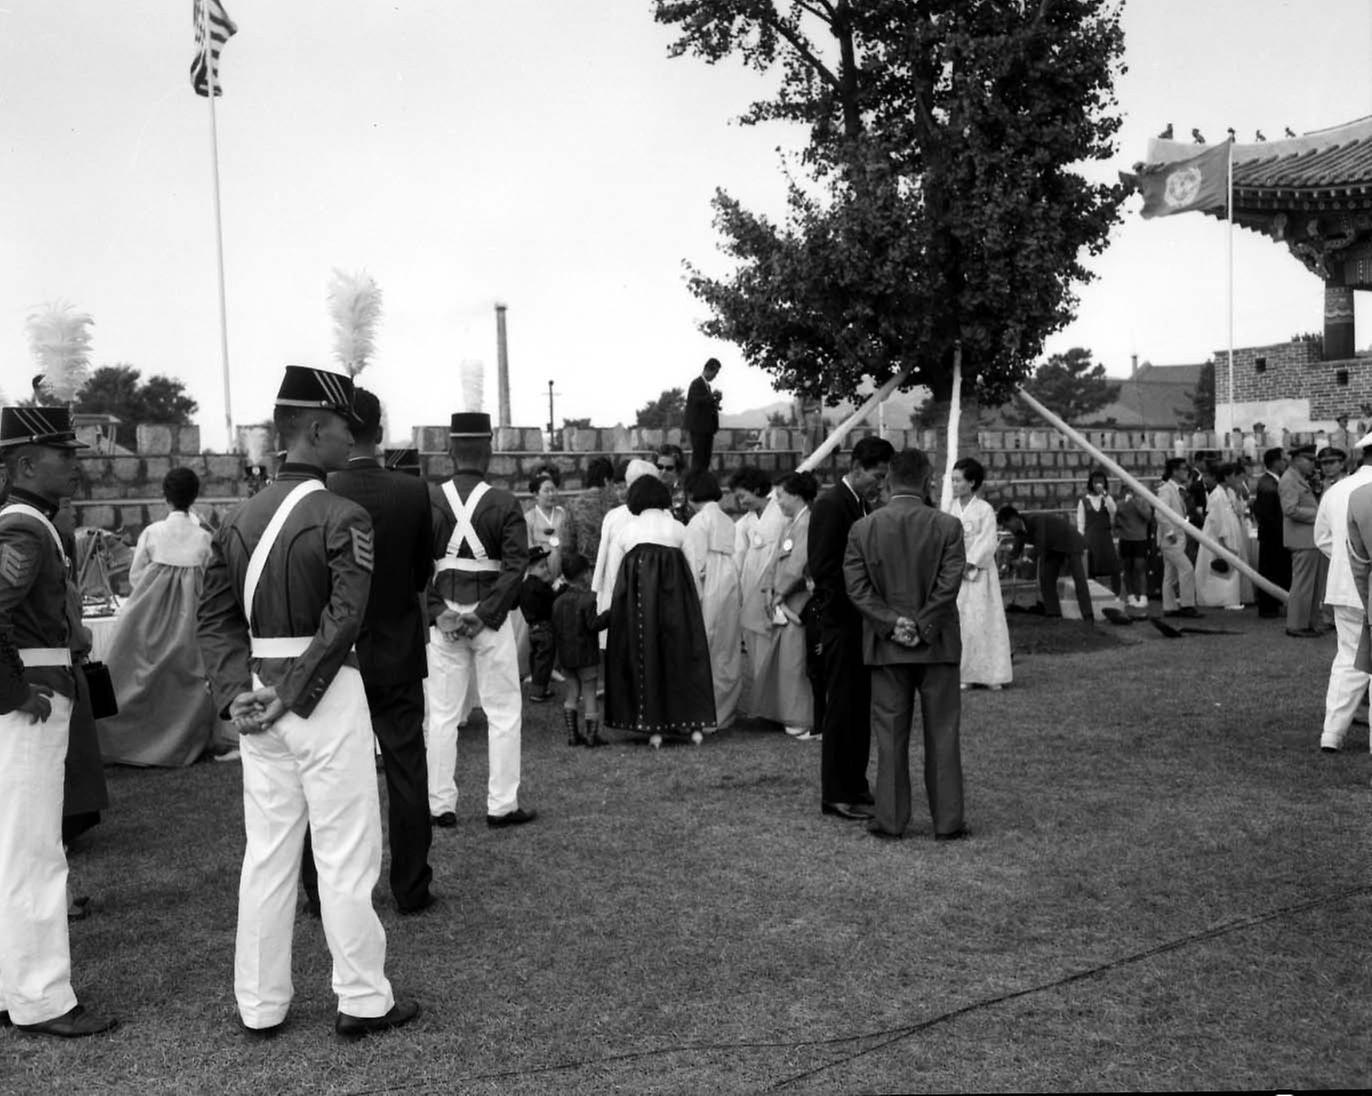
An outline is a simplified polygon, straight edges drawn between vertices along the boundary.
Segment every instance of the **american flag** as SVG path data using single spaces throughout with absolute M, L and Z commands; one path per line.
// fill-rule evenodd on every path
M 228 15 L 220 0 L 193 0 L 193 12 L 195 35 L 196 55 L 190 69 L 191 81 L 196 94 L 206 97 L 210 95 L 209 84 L 213 78 L 215 96 L 222 96 L 222 87 L 217 79 L 220 53 L 227 40 L 237 32 L 237 28 Z M 205 39 L 206 15 L 208 13 L 209 47 L 207 52 Z

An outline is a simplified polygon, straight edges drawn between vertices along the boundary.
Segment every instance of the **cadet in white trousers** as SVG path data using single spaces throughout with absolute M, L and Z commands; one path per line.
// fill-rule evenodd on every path
M 66 408 L 4 408 L 0 413 L 0 450 L 9 478 L 8 496 L 0 513 L 0 1027 L 12 1024 L 26 1033 L 70 1038 L 111 1030 L 117 1022 L 94 1015 L 79 1005 L 72 987 L 67 914 L 67 866 L 61 839 L 64 765 L 75 685 L 68 641 L 67 595 L 69 578 L 67 558 L 53 520 L 61 499 L 72 494 L 77 478 L 74 450 L 79 449 Z
M 346 376 L 290 366 L 278 394 L 274 423 L 288 455 L 274 481 L 230 515 L 213 541 L 199 615 L 199 636 L 216 705 L 236 721 L 242 736 L 246 847 L 240 884 L 234 988 L 242 1023 L 251 1033 L 271 1034 L 284 1023 L 292 998 L 291 951 L 302 846 L 307 824 L 311 830 L 324 932 L 333 961 L 332 987 L 339 1000 L 335 1031 L 350 1038 L 404 1024 L 420 1013 L 416 1002 L 396 1002 L 384 971 L 386 937 L 371 901 L 381 864 L 381 830 L 372 731 L 354 647 L 370 592 L 373 550 L 371 521 L 363 507 L 325 489 L 325 471 L 345 466 L 351 445 L 352 383 Z
M 489 771 L 486 813 L 489 827 L 517 825 L 533 820 L 537 812 L 518 807 L 521 758 L 522 703 L 515 638 L 509 615 L 515 604 L 528 562 L 527 526 L 519 503 L 510 492 L 489 486 L 484 479 L 491 455 L 490 416 L 480 412 L 453 413 L 450 426 L 450 451 L 456 473 L 440 487 L 431 487 L 435 544 L 435 572 L 429 591 L 430 616 L 434 621 L 427 650 L 429 674 L 425 681 L 430 812 L 436 825 L 450 828 L 456 824 L 457 787 L 455 779 L 458 727 L 466 715 L 473 679 L 487 718 Z
M 1348 545 L 1348 521 L 1349 501 L 1354 491 L 1372 483 L 1372 434 L 1356 443 L 1362 450 L 1362 462 L 1356 472 L 1330 486 L 1321 497 L 1315 519 L 1313 537 L 1315 545 L 1329 561 L 1323 603 L 1333 609 L 1337 646 L 1330 670 L 1320 745 L 1325 752 L 1338 752 L 1358 707 L 1368 694 L 1369 675 L 1354 666 L 1364 620 L 1363 602 L 1356 585 Z

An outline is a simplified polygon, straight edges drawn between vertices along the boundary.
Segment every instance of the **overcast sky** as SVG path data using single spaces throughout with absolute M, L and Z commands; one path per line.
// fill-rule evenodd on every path
M 757 208 L 778 210 L 784 192 L 776 148 L 804 138 L 786 127 L 742 128 L 733 121 L 771 82 L 739 68 L 665 56 L 670 34 L 653 23 L 649 0 L 510 0 L 486 5 L 461 0 L 227 0 L 240 32 L 225 49 L 218 107 L 234 421 L 266 417 L 283 363 L 331 364 L 325 293 L 331 268 L 368 269 L 386 295 L 375 360 L 360 380 L 384 398 L 395 435 L 414 424 L 443 422 L 456 401 L 455 365 L 465 358 L 487 362 L 487 409 L 496 409 L 494 302 L 508 303 L 514 422 L 546 422 L 547 379 L 556 379 L 557 415 L 623 422 L 664 387 L 686 384 L 709 354 L 722 358 L 726 411 L 774 401 L 768 378 L 696 331 L 704 312 L 684 286 L 682 260 L 722 271 L 708 201 L 719 186 Z M 191 0 L 0 0 L 0 390 L 22 396 L 32 372 L 23 321 L 42 302 L 61 297 L 94 316 L 94 360 L 182 377 L 199 402 L 206 443 L 224 439 L 207 104 L 190 90 Z M 1133 0 L 1125 9 L 1127 71 L 1117 88 L 1125 120 L 1115 161 L 1088 168 L 1102 179 L 1144 157 L 1148 137 L 1172 121 L 1179 136 L 1196 126 L 1213 142 L 1232 124 L 1242 137 L 1324 128 L 1372 113 L 1372 1 Z M 1142 222 L 1135 197 L 1081 300 L 1078 320 L 1048 347 L 1088 346 L 1115 376 L 1127 373 L 1131 352 L 1158 363 L 1197 362 L 1225 345 L 1225 224 L 1196 213 Z M 1238 345 L 1272 341 L 1322 328 L 1322 285 L 1278 244 L 1241 229 L 1235 239 Z M 1359 293 L 1359 346 L 1372 342 L 1368 307 Z

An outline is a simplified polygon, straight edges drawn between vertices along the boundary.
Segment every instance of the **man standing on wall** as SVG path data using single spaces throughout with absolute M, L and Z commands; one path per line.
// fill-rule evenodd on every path
M 721 363 L 713 356 L 705 364 L 701 375 L 691 381 L 688 390 L 682 428 L 689 438 L 692 449 L 690 467 L 692 473 L 708 470 L 711 465 L 714 437 L 719 427 L 719 407 L 721 394 L 713 388 L 713 383 L 721 369 Z

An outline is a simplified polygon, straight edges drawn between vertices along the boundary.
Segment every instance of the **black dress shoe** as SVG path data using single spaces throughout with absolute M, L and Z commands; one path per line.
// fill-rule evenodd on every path
M 866 831 L 869 835 L 882 840 L 900 840 L 903 835 L 885 830 L 874 819 L 866 826 Z
M 440 896 L 429 890 L 420 901 L 411 905 L 401 905 L 397 902 L 397 909 L 400 914 L 406 916 L 418 914 L 432 907 L 441 902 Z
M 285 1020 L 266 1027 L 255 1028 L 246 1024 L 240 1017 L 239 1025 L 245 1035 L 252 1039 L 265 1041 L 275 1038 L 283 1029 L 285 1025 Z
M 8 1011 L 0 1011 L 0 1028 L 8 1027 L 12 1025 Z
M 941 833 L 936 833 L 934 837 L 936 841 L 951 841 L 964 839 L 971 836 L 971 831 L 965 826 L 945 834 Z
M 1310 628 L 1304 629 L 1286 629 L 1286 635 L 1295 638 L 1317 638 L 1320 633 Z
M 420 1007 L 416 1001 L 395 1002 L 387 1013 L 379 1017 L 355 1017 L 339 1012 L 336 1017 L 335 1030 L 341 1037 L 353 1039 L 402 1026 L 420 1015 Z
M 445 828 L 454 828 L 457 824 L 457 820 L 455 812 L 448 811 L 435 816 L 431 816 L 431 821 L 434 826 Z
M 859 804 L 830 802 L 822 802 L 822 814 L 835 816 L 850 820 L 868 820 L 874 817 L 874 812 Z
M 1183 607 L 1178 611 L 1178 615 L 1185 618 L 1203 618 L 1204 614 L 1191 605 L 1187 607 Z
M 110 1031 L 117 1027 L 118 1021 L 112 1018 L 106 1018 L 87 1012 L 83 1005 L 77 1004 L 69 1011 L 55 1018 L 35 1024 L 14 1024 L 17 1030 L 30 1034 L 50 1035 L 61 1038 L 76 1038 L 90 1036 Z
M 1337 753 L 1341 752 L 1340 747 L 1328 746 L 1322 745 L 1320 748 L 1322 752 L 1329 753 Z
M 516 808 L 515 810 L 499 815 L 487 815 L 487 827 L 494 828 L 521 825 L 533 821 L 537 816 L 537 811 L 530 809 Z

